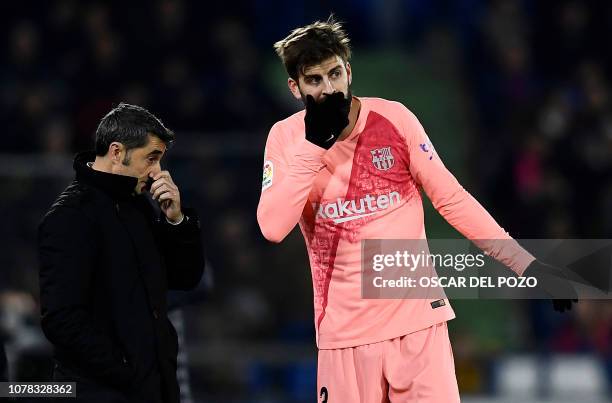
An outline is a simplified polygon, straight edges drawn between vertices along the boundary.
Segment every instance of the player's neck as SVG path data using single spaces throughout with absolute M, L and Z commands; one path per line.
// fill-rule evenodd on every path
M 358 119 L 361 107 L 361 103 L 356 97 L 352 97 L 351 106 L 349 114 L 349 123 L 344 129 L 339 136 L 338 141 L 341 141 L 345 139 L 350 135 L 354 128 Z

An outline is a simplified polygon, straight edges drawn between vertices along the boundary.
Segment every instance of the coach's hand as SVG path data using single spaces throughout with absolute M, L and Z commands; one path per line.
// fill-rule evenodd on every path
M 183 214 L 181 210 L 180 193 L 169 172 L 167 171 L 162 171 L 156 174 L 150 174 L 150 176 L 154 181 L 151 187 L 150 192 L 154 200 L 159 202 L 161 210 L 170 222 L 175 223 L 180 222 L 183 218 Z
M 578 302 L 576 291 L 565 274 L 562 269 L 543 263 L 535 259 L 527 268 L 524 272 L 523 276 L 535 277 L 538 282 L 538 287 L 548 294 L 552 299 L 553 307 L 555 311 L 562 312 L 571 310 L 572 304 Z
M 336 142 L 342 131 L 349 123 L 349 115 L 351 103 L 351 96 L 347 99 L 342 92 L 337 92 L 326 96 L 319 104 L 311 95 L 307 95 L 306 104 L 305 126 L 306 138 L 310 142 L 323 148 L 328 149 Z

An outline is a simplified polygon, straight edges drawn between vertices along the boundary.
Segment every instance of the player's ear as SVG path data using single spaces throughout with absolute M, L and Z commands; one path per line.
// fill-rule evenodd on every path
M 299 88 L 299 84 L 292 78 L 288 78 L 288 86 L 291 92 L 296 99 L 300 100 L 301 98 L 301 94 Z
M 345 64 L 345 66 L 347 74 L 348 81 L 349 87 L 352 83 L 352 72 L 350 63 L 347 61 Z

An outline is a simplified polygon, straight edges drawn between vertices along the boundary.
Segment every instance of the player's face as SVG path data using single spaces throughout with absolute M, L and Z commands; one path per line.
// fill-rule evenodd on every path
M 149 135 L 149 141 L 145 146 L 132 149 L 126 152 L 124 148 L 119 156 L 121 162 L 115 165 L 114 173 L 127 176 L 138 178 L 138 182 L 135 189 L 136 193 L 142 193 L 145 187 L 150 173 L 156 174 L 161 171 L 160 161 L 166 150 L 166 146 L 164 142 L 157 137 Z
M 352 79 L 351 67 L 347 61 L 346 63 L 338 56 L 333 56 L 316 65 L 306 67 L 303 72 L 299 77 L 298 82 L 290 78 L 288 82 L 289 87 L 293 95 L 298 99 L 305 103 L 307 95 L 311 95 L 317 102 L 321 101 L 325 96 L 333 94 L 335 92 L 343 92 L 346 97 L 350 90 L 350 86 Z

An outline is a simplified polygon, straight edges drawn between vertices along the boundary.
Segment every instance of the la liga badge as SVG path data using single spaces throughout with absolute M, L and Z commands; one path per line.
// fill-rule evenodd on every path
M 272 185 L 273 181 L 274 170 L 272 161 L 266 160 L 264 163 L 263 172 L 262 187 L 262 191 L 268 188 Z

